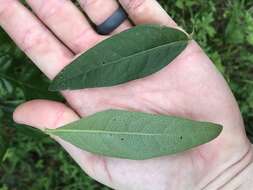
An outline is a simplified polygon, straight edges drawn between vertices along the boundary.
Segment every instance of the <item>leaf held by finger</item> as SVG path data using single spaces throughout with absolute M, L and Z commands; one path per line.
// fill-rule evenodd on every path
M 223 129 L 221 125 L 205 122 L 199 122 L 171 116 L 147 114 L 147 113 L 123 111 L 121 110 L 108 110 L 106 111 L 100 112 L 60 128 L 56 129 L 46 129 L 47 134 L 57 136 L 84 150 L 97 154 L 105 156 L 129 159 L 138 160 L 142 160 L 181 152 L 208 142 L 217 137 Z
M 111 86 L 123 83 L 148 76 L 160 70 L 176 58 L 187 46 L 189 38 L 185 33 L 180 30 L 159 25 L 140 25 L 111 37 L 92 48 L 78 57 L 70 64 L 63 69 L 56 77 L 50 86 L 50 90 L 54 91 L 71 89 L 72 90 L 76 89 Z

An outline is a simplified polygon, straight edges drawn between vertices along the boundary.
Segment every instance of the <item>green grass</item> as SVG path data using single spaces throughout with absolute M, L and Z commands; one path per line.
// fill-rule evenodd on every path
M 0 190 L 18 190 L 22 189 L 41 190 L 55 190 L 60 189 L 67 190 L 71 189 L 78 190 L 82 190 L 109 189 L 88 178 L 61 147 L 47 137 L 28 127 L 15 125 L 12 121 L 11 114 L 15 107 L 19 104 L 30 99 L 43 98 L 58 100 L 63 100 L 59 95 L 47 92 L 48 81 L 30 62 L 18 48 L 14 45 L 3 31 L 0 31 L 0 127 L 0 133 L 4 133 L 5 140 L 4 142 L 9 144 L 0 169 Z M 160 0 L 163 6 L 178 23 L 190 33 L 194 32 L 194 37 L 200 44 L 226 78 L 238 101 L 244 118 L 245 124 L 249 138 L 253 142 L 253 46 L 253 3 L 251 0 L 221 1 L 212 0 L 208 1 L 202 0 Z

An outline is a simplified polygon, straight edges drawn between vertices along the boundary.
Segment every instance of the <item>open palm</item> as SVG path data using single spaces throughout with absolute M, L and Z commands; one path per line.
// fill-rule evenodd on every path
M 55 138 L 69 153 L 83 169 L 87 173 L 95 179 L 115 189 L 137 190 L 194 189 L 208 189 L 229 188 L 229 181 L 253 160 L 252 148 L 245 135 L 242 118 L 236 102 L 227 84 L 210 60 L 196 43 L 192 40 L 184 52 L 165 68 L 155 74 L 145 78 L 114 87 L 68 91 L 62 92 L 71 108 L 61 103 L 43 100 L 36 100 L 26 103 L 18 108 L 14 114 L 14 118 L 17 122 L 30 125 L 41 129 L 46 128 L 56 128 L 96 112 L 112 108 L 180 116 L 191 119 L 209 121 L 224 125 L 224 130 L 218 138 L 209 143 L 176 155 L 141 161 L 127 160 L 97 156 L 81 150 L 66 142 L 56 137 Z M 33 14 L 16 0 L 0 0 L 0 24 L 19 46 L 47 76 L 51 79 L 78 54 L 90 48 L 109 36 L 100 36 L 92 28 L 84 16 L 72 2 L 67 0 L 27 0 L 27 2 L 41 20 L 37 19 Z M 120 0 L 121 5 L 127 10 L 134 24 L 153 23 L 176 27 L 176 25 L 155 0 Z M 93 22 L 97 24 L 101 23 L 116 10 L 118 6 L 116 0 L 79 0 L 83 9 Z M 126 21 L 114 32 L 116 33 L 132 27 L 131 21 Z

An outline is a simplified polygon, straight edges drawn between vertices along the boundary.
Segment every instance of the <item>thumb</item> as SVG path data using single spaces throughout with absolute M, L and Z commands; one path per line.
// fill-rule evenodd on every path
M 75 121 L 79 119 L 79 116 L 71 109 L 64 104 L 56 102 L 45 100 L 34 100 L 23 104 L 16 109 L 13 115 L 14 121 L 20 124 L 25 124 L 42 130 L 46 128 L 54 129 Z M 57 137 L 53 137 L 71 156 L 80 166 L 86 173 L 98 181 L 109 186 L 112 186 L 110 181 L 111 177 L 107 167 L 107 162 L 106 158 L 99 156 L 94 155 L 88 152 L 84 151 L 61 139 Z
M 24 124 L 35 127 L 42 130 L 46 128 L 48 128 L 53 129 L 64 125 L 77 120 L 79 119 L 78 115 L 73 111 L 65 105 L 61 103 L 45 100 L 34 100 L 23 104 L 16 109 L 13 115 L 13 117 L 14 121 L 20 124 Z

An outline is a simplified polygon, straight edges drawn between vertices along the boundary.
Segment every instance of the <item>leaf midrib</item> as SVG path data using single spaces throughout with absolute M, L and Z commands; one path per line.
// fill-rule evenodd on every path
M 109 65 L 114 64 L 114 63 L 124 61 L 124 60 L 129 58 L 130 57 L 134 57 L 148 52 L 153 50 L 167 46 L 168 46 L 178 43 L 182 42 L 186 42 L 189 40 L 181 40 L 177 41 L 174 42 L 170 43 L 169 43 L 155 47 L 144 51 L 141 51 L 137 53 L 132 54 L 127 56 L 114 61 L 108 62 L 108 64 L 100 65 L 96 66 L 96 67 L 91 69 L 84 73 L 87 73 L 93 70 L 95 70 L 99 68 L 105 67 Z M 81 75 L 83 75 L 83 73 L 79 73 L 81 74 L 74 75 L 73 77 L 66 78 L 66 80 L 70 80 L 78 77 Z M 74 60 L 73 62 L 75 62 Z
M 126 135 L 143 136 L 170 136 L 169 134 L 163 133 L 145 133 L 129 132 L 125 132 L 111 131 L 95 130 L 76 130 L 70 129 L 72 130 L 65 129 L 64 131 L 64 129 L 53 131 L 50 129 L 48 129 L 44 130 L 50 134 L 59 133 L 59 132 L 72 133 L 88 133 L 101 134 L 105 134 L 122 135 Z

